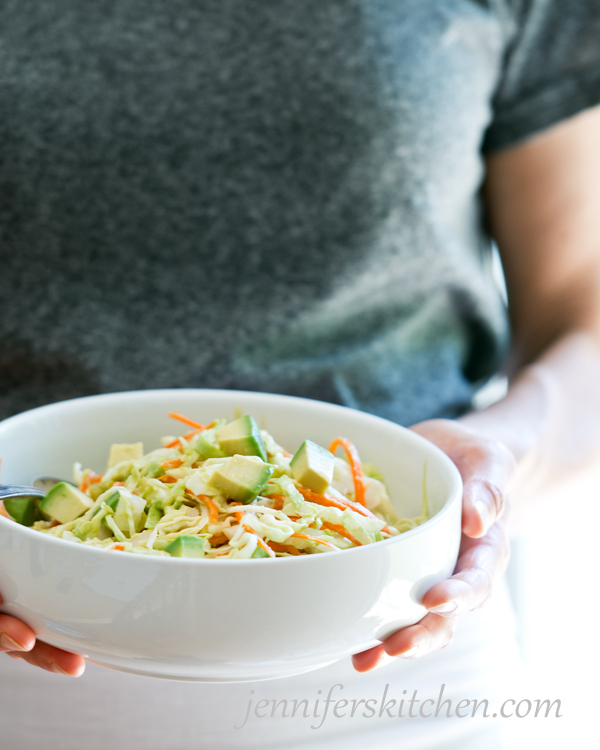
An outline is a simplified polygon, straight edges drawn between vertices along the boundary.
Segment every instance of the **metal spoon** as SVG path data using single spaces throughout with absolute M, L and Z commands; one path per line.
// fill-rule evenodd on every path
M 0 499 L 14 498 L 19 497 L 27 498 L 32 497 L 39 497 L 43 498 L 51 488 L 63 480 L 53 477 L 40 476 L 33 481 L 33 486 L 7 485 L 0 484 Z

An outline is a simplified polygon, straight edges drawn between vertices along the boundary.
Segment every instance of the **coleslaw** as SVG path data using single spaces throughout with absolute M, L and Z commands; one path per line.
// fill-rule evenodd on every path
M 327 450 L 307 441 L 312 454 L 296 459 L 302 448 L 293 457 L 265 430 L 260 430 L 250 416 L 243 418 L 253 431 L 251 437 L 231 438 L 236 428 L 222 419 L 205 426 L 174 412 L 168 415 L 192 428 L 184 434 L 163 438 L 163 446 L 148 453 L 135 446 L 114 446 L 111 455 L 117 461 L 101 476 L 76 464 L 73 471 L 82 513 L 65 523 L 48 515 L 32 524 L 35 530 L 70 541 L 101 548 L 138 554 L 221 559 L 273 558 L 337 552 L 391 538 L 428 520 L 427 502 L 424 495 L 422 515 L 414 518 L 397 517 L 382 478 L 372 466 L 361 462 L 356 448 L 345 438 L 335 438 Z

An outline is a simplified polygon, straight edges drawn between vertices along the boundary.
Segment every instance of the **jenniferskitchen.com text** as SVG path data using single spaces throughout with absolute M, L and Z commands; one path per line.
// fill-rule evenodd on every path
M 384 685 L 380 698 L 348 699 L 343 697 L 344 686 L 339 683 L 332 686 L 328 691 L 318 690 L 316 697 L 297 699 L 255 699 L 251 689 L 244 717 L 234 728 L 243 729 L 251 719 L 312 719 L 310 727 L 315 730 L 321 728 L 326 721 L 357 718 L 368 719 L 388 717 L 392 719 L 469 718 L 489 718 L 520 719 L 528 717 L 539 718 L 562 718 L 560 699 L 550 699 L 508 698 L 493 705 L 489 700 L 468 698 L 454 700 L 444 696 L 446 685 L 442 683 L 437 697 L 418 697 L 418 690 L 411 691 L 404 689 L 394 696 L 389 684 Z

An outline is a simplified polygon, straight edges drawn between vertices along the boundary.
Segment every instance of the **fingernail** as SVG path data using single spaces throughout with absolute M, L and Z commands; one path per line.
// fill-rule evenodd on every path
M 72 677 L 74 677 L 77 675 L 74 675 L 61 668 L 57 663 L 53 662 L 52 661 L 51 667 L 53 672 L 61 674 Z
M 386 666 L 394 661 L 394 658 L 384 652 L 377 663 L 373 669 L 377 669 Z
M 475 502 L 475 509 L 481 520 L 483 526 L 486 530 L 491 521 L 490 514 L 488 507 L 483 501 L 480 500 Z
M 448 614 L 456 610 L 457 606 L 457 602 L 448 601 L 431 608 L 427 611 L 439 614 Z
M 404 658 L 414 658 L 419 650 L 419 644 L 418 644 L 408 650 L 398 655 L 401 657 Z
M 5 633 L 0 633 L 0 647 L 9 651 L 26 651 L 25 647 L 15 641 Z

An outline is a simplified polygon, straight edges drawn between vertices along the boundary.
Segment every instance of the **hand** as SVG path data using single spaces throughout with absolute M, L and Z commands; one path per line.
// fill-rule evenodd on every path
M 13 658 L 22 659 L 33 665 L 48 671 L 77 677 L 81 675 L 85 668 L 85 661 L 82 656 L 70 653 L 36 640 L 35 633 L 26 624 L 11 616 L 4 614 L 0 614 L 0 651 Z
M 462 537 L 457 565 L 451 578 L 432 587 L 423 597 L 423 605 L 430 611 L 418 623 L 395 632 L 380 645 L 353 656 L 353 665 L 358 672 L 365 672 L 374 668 L 385 654 L 410 658 L 415 658 L 445 647 L 451 642 L 458 615 L 482 607 L 490 596 L 495 578 L 505 569 L 508 559 L 509 549 L 503 521 L 499 520 L 505 510 L 507 483 L 516 463 L 513 455 L 503 444 L 489 439 L 457 422 L 439 419 L 420 423 L 410 428 L 443 450 L 457 466 L 463 481 Z

